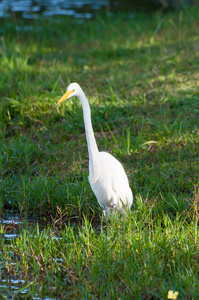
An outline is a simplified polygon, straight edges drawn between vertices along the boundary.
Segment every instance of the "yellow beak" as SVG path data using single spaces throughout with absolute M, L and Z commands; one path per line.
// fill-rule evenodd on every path
M 69 97 L 70 94 L 74 92 L 74 90 L 69 90 L 71 91 L 67 91 L 60 99 L 56 105 L 59 105 L 60 104 Z

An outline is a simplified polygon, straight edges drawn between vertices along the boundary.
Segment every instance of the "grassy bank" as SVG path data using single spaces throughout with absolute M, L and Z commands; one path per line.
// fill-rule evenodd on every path
M 10 246 L 3 243 L 1 257 L 3 266 L 2 271 L 10 273 L 10 286 L 7 280 L 7 288 L 3 289 L 5 296 L 15 294 L 16 299 L 32 299 L 36 297 L 43 300 L 47 296 L 53 299 L 167 299 L 168 290 L 179 291 L 179 299 L 197 299 L 199 287 L 198 276 L 198 238 L 196 229 L 197 223 L 193 221 L 189 223 L 180 221 L 180 215 L 174 221 L 169 216 L 162 213 L 154 220 L 151 208 L 142 203 L 127 222 L 115 219 L 106 227 L 93 228 L 88 220 L 84 220 L 79 228 L 68 225 L 63 230 L 50 228 L 39 231 L 39 227 L 33 230 L 25 227 L 21 230 L 19 237 L 14 239 Z M 17 292 L 20 287 L 24 288 L 23 293 Z
M 0 136 L 1 140 L 0 157 L 1 182 L 0 189 L 0 208 L 3 219 L 11 212 L 21 218 L 22 223 L 3 226 L 1 230 L 1 265 L 4 272 L 6 285 L 0 288 L 6 297 L 17 294 L 10 280 L 18 280 L 18 288 L 25 287 L 18 297 L 41 297 L 49 296 L 65 299 L 69 297 L 91 299 L 165 299 L 169 290 L 178 290 L 180 299 L 197 299 L 198 295 L 198 177 L 199 172 L 198 161 L 199 139 L 198 129 L 199 107 L 198 85 L 199 73 L 199 8 L 171 14 L 134 15 L 133 19 L 124 14 L 115 16 L 100 16 L 96 19 L 80 21 L 68 18 L 57 17 L 47 20 L 0 20 L 1 34 L 0 63 Z M 101 212 L 88 183 L 88 157 L 81 106 L 77 99 L 72 99 L 58 108 L 54 105 L 64 92 L 68 84 L 74 81 L 78 82 L 84 90 L 91 105 L 93 124 L 99 149 L 109 151 L 122 162 L 128 175 L 134 198 L 131 217 L 122 224 L 121 220 L 113 219 L 110 224 L 102 224 Z M 35 229 L 27 222 L 32 218 L 43 222 L 44 229 Z M 15 231 L 19 234 L 10 243 L 6 243 L 5 234 Z

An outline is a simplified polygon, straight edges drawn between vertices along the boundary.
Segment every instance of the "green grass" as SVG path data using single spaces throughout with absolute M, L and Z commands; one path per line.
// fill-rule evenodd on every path
M 199 298 L 198 258 L 199 168 L 198 164 L 199 138 L 198 124 L 199 116 L 199 33 L 199 7 L 178 12 L 165 14 L 154 13 L 149 15 L 136 14 L 132 20 L 125 14 L 99 16 L 93 20 L 80 21 L 64 17 L 58 17 L 45 20 L 15 20 L 0 19 L 1 36 L 0 59 L 0 175 L 0 210 L 2 219 L 17 215 L 23 223 L 4 224 L 1 229 L 0 266 L 2 271 L 0 292 L 5 298 L 28 299 L 35 297 L 65 299 L 166 299 L 169 290 L 179 291 L 178 299 L 195 299 Z M 84 90 L 91 105 L 93 125 L 99 149 L 108 151 L 121 161 L 127 173 L 134 196 L 131 217 L 123 221 L 116 215 L 109 224 L 103 223 L 101 211 L 88 183 L 88 155 L 81 106 L 78 100 L 73 98 L 57 108 L 56 103 L 65 91 L 68 84 L 74 81 L 78 82 Z M 6 236 L 14 232 L 18 235 L 8 242 Z M 36 226 L 31 220 L 38 221 L 40 225 Z M 33 26 L 28 32 L 24 26 Z
M 178 290 L 181 299 L 197 299 L 199 287 L 198 278 L 198 247 L 197 220 L 193 217 L 188 222 L 182 221 L 179 213 L 174 220 L 167 215 L 162 213 L 154 219 L 152 212 L 151 205 L 145 203 L 140 199 L 139 207 L 133 213 L 128 220 L 123 221 L 113 218 L 112 222 L 105 227 L 100 226 L 94 228 L 89 220 L 85 218 L 80 227 L 75 227 L 69 224 L 60 230 L 58 226 L 41 230 L 37 226 L 34 230 L 24 225 L 19 231 L 19 237 L 15 238 L 9 247 L 2 239 L 1 246 L 2 250 L 0 255 L 3 266 L 2 270 L 9 273 L 9 279 L 2 281 L 9 287 L 2 289 L 6 298 L 12 294 L 17 297 L 20 293 L 16 288 L 25 290 L 26 299 L 37 297 L 42 298 L 46 296 L 61 299 L 66 299 L 70 297 L 74 299 L 115 299 L 116 295 L 118 299 L 166 299 L 169 290 Z M 2 227 L 1 234 L 5 233 Z

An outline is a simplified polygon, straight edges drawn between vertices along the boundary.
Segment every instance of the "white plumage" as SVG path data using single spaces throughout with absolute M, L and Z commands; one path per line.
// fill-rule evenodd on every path
M 71 83 L 68 87 L 66 92 L 60 99 L 57 104 L 58 105 L 65 100 L 70 98 L 73 96 L 77 96 L 82 104 L 84 121 L 89 155 L 89 181 L 92 189 L 97 199 L 99 204 L 103 210 L 104 216 L 106 212 L 114 208 L 122 213 L 125 214 L 125 210 L 129 210 L 131 206 L 133 201 L 133 197 L 132 192 L 130 188 L 127 176 L 121 163 L 110 154 L 106 152 L 99 152 L 94 135 L 91 120 L 91 116 L 90 107 L 87 99 L 83 91 L 80 86 L 76 83 Z

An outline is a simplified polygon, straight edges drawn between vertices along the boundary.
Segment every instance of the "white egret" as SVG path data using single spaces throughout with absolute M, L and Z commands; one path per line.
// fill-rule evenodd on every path
M 106 152 L 100 152 L 98 149 L 95 138 L 92 126 L 91 117 L 91 113 L 89 104 L 87 99 L 83 91 L 80 86 L 76 83 L 71 83 L 68 87 L 66 92 L 60 99 L 57 104 L 58 105 L 65 100 L 70 98 L 74 96 L 78 97 L 82 105 L 85 128 L 88 149 L 89 157 L 89 180 L 91 188 L 95 195 L 99 204 L 103 211 L 104 216 L 106 216 L 106 212 L 115 209 L 119 211 L 123 214 L 125 214 L 125 211 L 130 209 L 133 201 L 133 197 L 132 192 L 130 188 L 127 176 L 121 163 L 110 154 Z

